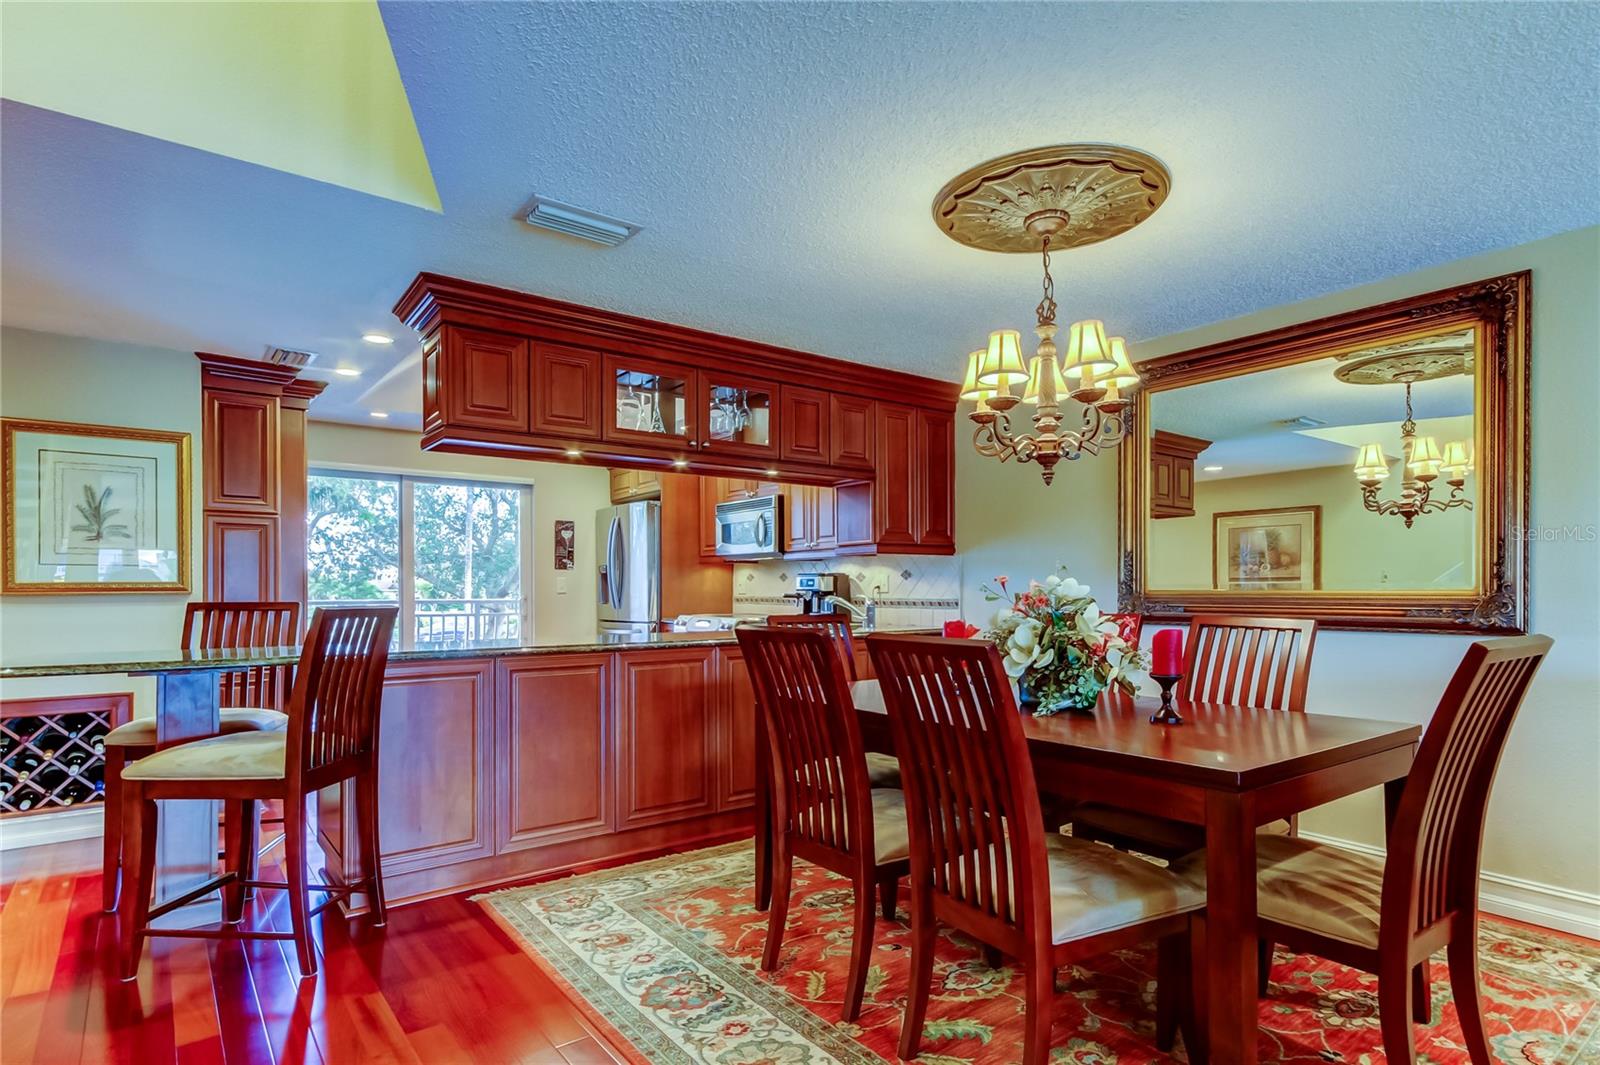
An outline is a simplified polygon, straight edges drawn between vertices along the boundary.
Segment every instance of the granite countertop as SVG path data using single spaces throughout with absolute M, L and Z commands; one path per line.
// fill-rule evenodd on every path
M 299 648 L 290 646 L 243 651 L 184 651 L 176 649 L 108 652 L 65 652 L 45 657 L 9 659 L 0 664 L 0 680 L 42 677 L 201 671 L 292 664 L 299 660 Z M 389 660 L 395 662 L 553 654 L 573 654 L 624 649 L 670 648 L 713 646 L 736 640 L 732 631 L 672 633 L 601 633 L 587 640 L 486 640 L 400 646 L 390 651 Z M 884 632 L 927 633 L 935 630 L 884 628 Z M 857 635 L 866 635 L 869 630 L 857 630 Z

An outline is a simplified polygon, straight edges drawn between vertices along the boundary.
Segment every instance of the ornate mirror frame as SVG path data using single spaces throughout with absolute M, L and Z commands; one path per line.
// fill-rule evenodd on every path
M 1523 271 L 1215 344 L 1137 363 L 1147 385 L 1137 395 L 1134 431 L 1121 447 L 1119 502 L 1120 610 L 1138 612 L 1153 620 L 1180 623 L 1203 613 L 1253 614 L 1308 618 L 1332 628 L 1471 634 L 1524 633 L 1527 625 L 1528 563 L 1525 536 L 1529 497 L 1530 272 Z M 1476 397 L 1478 562 L 1476 588 L 1445 592 L 1293 592 L 1169 591 L 1146 588 L 1145 517 L 1149 509 L 1149 396 L 1154 393 L 1325 357 L 1339 351 L 1468 324 L 1480 330 Z

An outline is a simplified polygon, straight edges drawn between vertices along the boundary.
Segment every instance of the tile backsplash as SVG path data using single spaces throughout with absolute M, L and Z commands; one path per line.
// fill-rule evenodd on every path
M 750 614 L 797 612 L 799 603 L 784 596 L 794 592 L 795 576 L 806 573 L 837 573 L 849 577 L 849 595 L 859 606 L 867 597 L 878 600 L 878 624 L 883 627 L 937 627 L 960 616 L 961 562 L 959 556 L 879 555 L 804 561 L 774 560 L 735 564 L 733 582 L 733 611 Z

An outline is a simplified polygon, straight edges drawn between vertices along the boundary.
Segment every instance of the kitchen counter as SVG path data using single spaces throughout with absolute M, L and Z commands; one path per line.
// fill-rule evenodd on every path
M 299 647 L 287 646 L 244 651 L 162 649 L 149 651 L 91 652 L 66 651 L 43 657 L 8 660 L 0 664 L 0 681 L 23 678 L 239 669 L 251 666 L 294 664 L 299 658 Z M 601 633 L 587 640 L 558 640 L 554 639 L 457 641 L 445 643 L 404 644 L 390 651 L 391 663 L 518 656 L 576 654 L 636 649 L 713 647 L 737 640 L 732 631 L 672 633 Z M 931 633 L 936 630 L 883 628 L 882 632 Z M 871 630 L 855 630 L 858 636 L 866 636 Z

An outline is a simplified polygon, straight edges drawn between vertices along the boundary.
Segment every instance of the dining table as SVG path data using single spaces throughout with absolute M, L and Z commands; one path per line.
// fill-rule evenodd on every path
M 1206 932 L 1204 942 L 1205 1000 L 1196 1006 L 1204 1020 L 1210 1061 L 1248 1065 L 1258 1060 L 1256 834 L 1260 826 L 1371 788 L 1383 787 L 1387 814 L 1393 816 L 1422 731 L 1419 725 L 1327 713 L 1295 712 L 1175 699 L 1183 724 L 1154 724 L 1149 719 L 1161 703 L 1155 697 L 1131 696 L 1117 689 L 1103 694 L 1093 711 L 1070 711 L 1042 717 L 1024 715 L 1023 724 L 1039 792 L 1067 803 L 1088 801 L 1203 827 L 1206 841 Z M 879 681 L 859 680 L 849 687 L 866 752 L 896 753 Z M 771 901 L 771 824 L 764 738 L 758 751 L 756 823 L 756 902 L 763 910 Z

